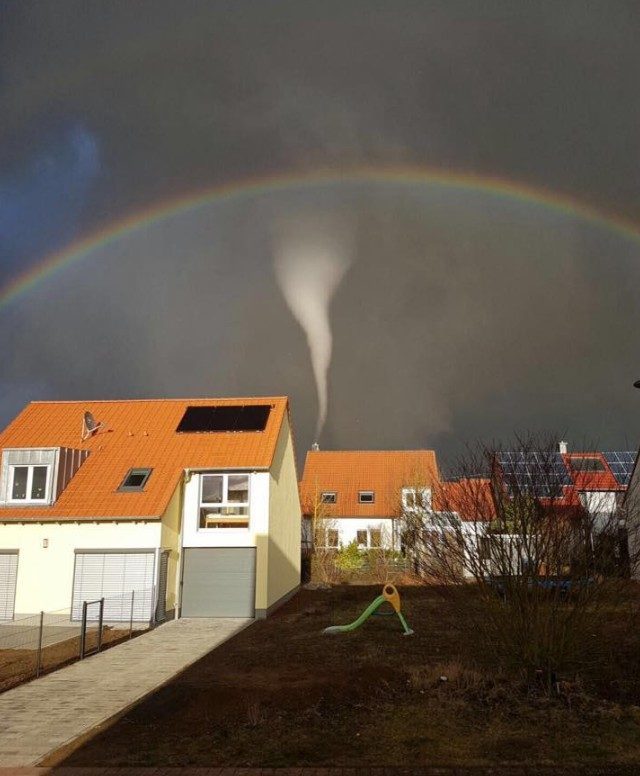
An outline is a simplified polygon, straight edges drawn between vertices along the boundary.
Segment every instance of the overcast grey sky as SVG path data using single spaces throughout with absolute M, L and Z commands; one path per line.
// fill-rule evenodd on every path
M 401 166 L 496 177 L 588 204 L 597 210 L 639 223 L 640 104 L 638 98 L 640 10 L 636 2 L 354 2 L 199 2 L 58 0 L 4 3 L 0 15 L 0 283 L 7 282 L 75 239 L 163 201 L 207 187 L 262 175 Z M 320 443 L 328 447 L 435 447 L 453 453 L 467 439 L 506 436 L 515 428 L 541 428 L 616 447 L 637 446 L 639 401 L 630 385 L 640 374 L 638 338 L 640 243 L 615 231 L 534 204 L 439 186 L 381 181 L 294 189 L 218 203 L 140 230 L 51 278 L 0 311 L 0 422 L 5 422 L 30 398 L 290 393 L 300 449 L 311 443 L 318 405 L 305 338 L 282 298 L 273 273 L 273 224 L 318 216 L 348 220 L 353 262 L 331 304 L 334 350 L 329 379 L 329 415 Z

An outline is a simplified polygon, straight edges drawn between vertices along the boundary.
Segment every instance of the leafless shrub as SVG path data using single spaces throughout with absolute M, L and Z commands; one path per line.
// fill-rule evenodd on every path
M 634 525 L 611 492 L 597 490 L 597 476 L 579 498 L 574 488 L 570 494 L 554 442 L 533 437 L 518 438 L 509 447 L 480 445 L 457 462 L 457 479 L 436 486 L 430 507 L 403 509 L 403 544 L 419 573 L 449 586 L 473 581 L 477 595 L 451 598 L 456 606 L 464 602 L 469 625 L 501 664 L 525 670 L 530 678 L 541 671 L 550 691 L 560 672 L 586 656 L 591 634 L 612 609 L 623 602 L 629 576 L 635 566 L 634 545 L 626 536 Z M 499 454 L 503 449 L 516 451 L 510 456 Z
M 336 520 L 331 516 L 329 505 L 324 502 L 321 493 L 317 490 L 303 504 L 303 534 L 302 539 L 303 551 L 308 553 L 311 558 L 311 581 L 330 585 L 336 583 L 340 577 L 340 571 L 336 565 L 336 556 L 339 548 L 337 538 L 338 534 Z

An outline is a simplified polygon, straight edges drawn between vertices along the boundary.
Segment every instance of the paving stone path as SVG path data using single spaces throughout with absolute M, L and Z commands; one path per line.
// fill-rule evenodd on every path
M 185 618 L 167 623 L 146 634 L 28 683 L 0 694 L 0 775 L 9 776 L 8 767 L 37 765 L 46 755 L 79 737 L 138 701 L 251 623 L 244 619 L 191 619 Z M 32 773 L 46 774 L 47 769 L 38 769 Z

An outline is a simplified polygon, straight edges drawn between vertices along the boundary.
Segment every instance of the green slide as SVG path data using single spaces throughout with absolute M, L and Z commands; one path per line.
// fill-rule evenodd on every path
M 337 625 L 328 627 L 323 630 L 323 633 L 328 634 L 343 633 L 353 631 L 362 625 L 384 602 L 389 600 L 382 595 L 376 598 L 362 613 L 358 618 L 351 623 L 344 625 Z M 414 633 L 409 627 L 401 612 L 396 611 L 404 630 L 404 635 L 408 636 Z

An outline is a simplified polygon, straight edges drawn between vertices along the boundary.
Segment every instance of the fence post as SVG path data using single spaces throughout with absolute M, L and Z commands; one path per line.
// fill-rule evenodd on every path
M 155 624 L 156 602 L 156 586 L 154 585 L 151 589 L 151 604 L 150 608 L 149 629 L 152 630 Z
M 39 634 L 38 643 L 37 658 L 36 671 L 36 677 L 40 676 L 42 665 L 42 654 L 43 634 L 44 612 L 45 611 L 41 611 L 40 614 Z
M 134 608 L 134 600 L 135 592 L 133 589 L 131 592 L 131 601 L 130 622 L 130 626 L 129 639 L 133 638 L 132 637 L 133 626 Z
M 99 616 L 98 629 L 97 652 L 100 652 L 102 646 L 103 630 L 103 624 L 104 602 L 105 600 L 103 596 L 100 600 Z
M 81 629 L 80 640 L 80 650 L 79 659 L 83 659 L 85 651 L 86 626 L 87 622 L 87 602 L 85 601 L 83 602 L 82 613 Z

